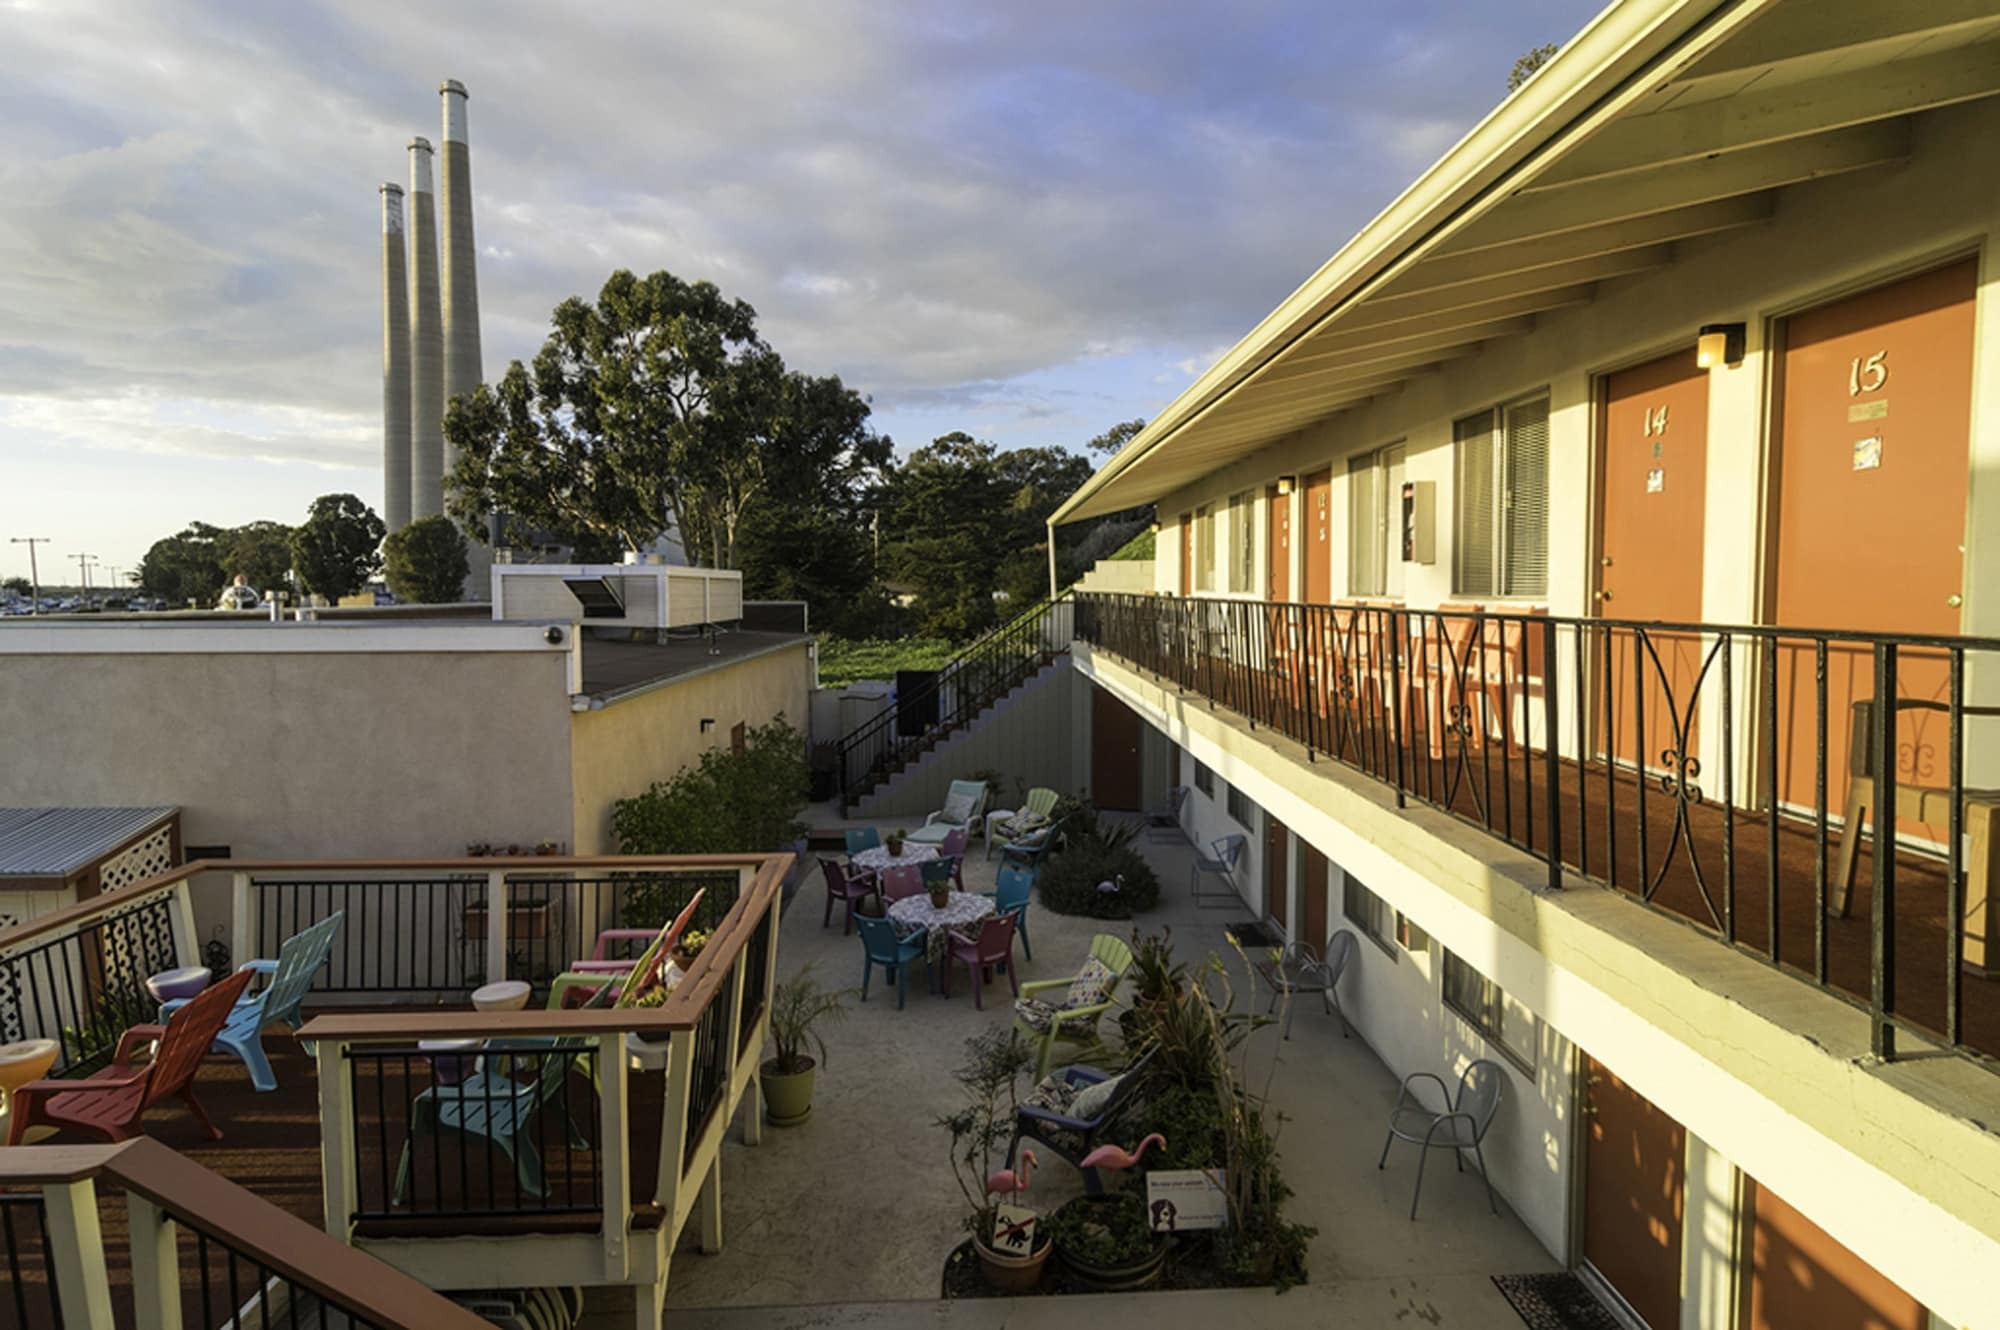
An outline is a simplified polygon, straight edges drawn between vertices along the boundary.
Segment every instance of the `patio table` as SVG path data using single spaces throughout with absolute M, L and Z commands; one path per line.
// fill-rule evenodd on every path
M 933 906 L 927 893 L 908 897 L 890 904 L 887 909 L 887 916 L 905 936 L 921 928 L 927 931 L 927 961 L 934 966 L 942 959 L 950 931 L 978 923 L 996 912 L 996 903 L 991 897 L 973 893 L 953 891 L 941 910 Z
M 857 853 L 850 858 L 850 867 L 858 872 L 873 875 L 891 867 L 915 865 L 937 857 L 939 847 L 905 840 L 902 855 L 891 856 L 886 846 L 877 846 Z

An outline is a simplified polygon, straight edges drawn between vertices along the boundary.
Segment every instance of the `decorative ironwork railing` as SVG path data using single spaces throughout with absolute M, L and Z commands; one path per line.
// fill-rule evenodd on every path
M 1067 591 L 984 635 L 946 664 L 929 686 L 895 698 L 890 707 L 837 741 L 838 781 L 844 811 L 915 758 L 965 726 L 1068 649 L 1072 640 L 1075 603 Z
M 1076 638 L 1301 745 L 1310 761 L 1329 757 L 1392 786 L 1399 807 L 1414 799 L 1476 825 L 1541 861 L 1551 889 L 1570 871 L 1624 891 L 1868 1008 L 1876 1051 L 1893 1057 L 1899 1028 L 1976 1053 L 2000 1054 L 2000 947 L 2000 752 L 1974 738 L 2000 724 L 2000 641 L 1743 626 L 1626 622 L 1447 606 L 1432 611 L 1369 603 L 1325 605 L 1085 593 L 1077 597 Z

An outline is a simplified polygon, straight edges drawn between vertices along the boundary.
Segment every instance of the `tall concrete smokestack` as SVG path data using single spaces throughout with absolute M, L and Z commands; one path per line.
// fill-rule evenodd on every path
M 420 136 L 410 141 L 410 187 L 412 256 L 410 270 L 412 519 L 417 519 L 442 513 L 443 440 L 441 426 L 444 405 L 443 356 L 432 144 Z
M 412 473 L 409 297 L 404 216 L 404 191 L 400 185 L 386 182 L 380 186 L 382 213 L 383 385 L 383 419 L 384 519 L 390 531 L 400 530 L 410 521 Z
M 475 390 L 483 380 L 467 117 L 468 92 L 458 80 L 449 79 L 440 85 L 443 139 L 442 216 L 443 387 L 445 403 Z M 489 593 L 491 545 L 469 537 L 467 598 L 484 600 Z M 444 461 L 447 476 L 457 461 L 456 451 L 447 444 Z

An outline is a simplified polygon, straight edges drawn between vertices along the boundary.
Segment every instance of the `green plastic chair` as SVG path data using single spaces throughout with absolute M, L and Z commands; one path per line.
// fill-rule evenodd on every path
M 991 857 L 996 835 L 1003 841 L 1012 841 L 1032 832 L 1041 824 L 1051 819 L 1060 797 L 1055 790 L 1045 787 L 1036 787 L 1028 792 L 1025 802 L 1020 810 L 995 810 L 982 822 L 987 858 Z M 1024 815 L 1034 815 L 1024 822 Z
M 1103 1001 L 1087 1006 L 1072 1008 L 1050 1007 L 1047 1030 L 1039 1029 L 1020 1014 L 1021 1008 L 1017 1001 L 1014 1030 L 1028 1042 L 1040 1044 L 1036 1077 L 1038 1081 L 1049 1074 L 1057 1043 L 1095 1045 L 1099 1043 L 1097 1028 L 1099 1017 L 1114 1005 L 1117 985 L 1133 961 L 1132 949 L 1125 941 L 1113 935 L 1099 933 L 1093 939 L 1089 954 L 1112 971 L 1113 978 Z M 1077 976 L 1020 984 L 1020 1001 L 1041 1001 L 1034 995 L 1069 987 Z

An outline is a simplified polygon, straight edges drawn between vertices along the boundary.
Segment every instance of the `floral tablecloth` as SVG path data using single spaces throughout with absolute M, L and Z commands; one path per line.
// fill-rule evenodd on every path
M 920 928 L 928 931 L 927 959 L 934 965 L 943 957 L 948 932 L 968 929 L 996 912 L 995 900 L 983 895 L 953 891 L 942 910 L 933 906 L 927 893 L 892 902 L 887 909 L 887 917 L 907 936 Z
M 850 857 L 850 865 L 855 871 L 865 873 L 878 873 L 890 867 L 916 865 L 937 857 L 938 846 L 910 842 L 906 841 L 901 855 L 891 856 L 886 846 L 879 846 L 858 852 Z

